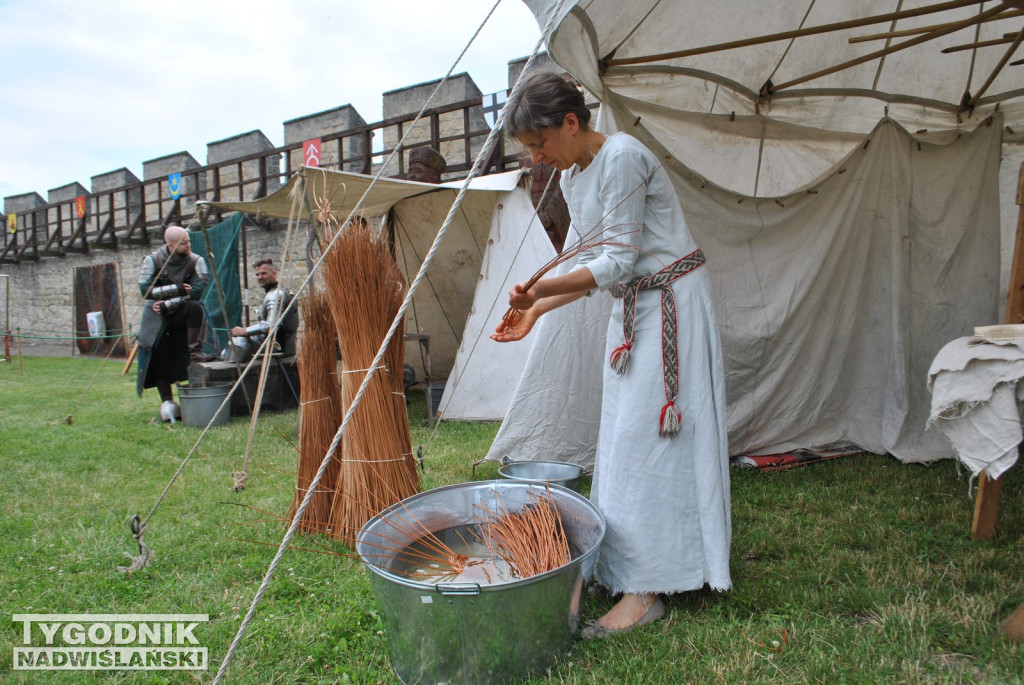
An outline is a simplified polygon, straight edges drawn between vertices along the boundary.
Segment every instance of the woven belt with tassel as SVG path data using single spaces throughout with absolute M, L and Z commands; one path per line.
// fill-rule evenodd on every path
M 659 424 L 659 436 L 671 438 L 679 432 L 681 423 L 681 413 L 675 403 L 678 393 L 679 382 L 677 336 L 677 318 L 674 294 L 670 284 L 704 264 L 706 260 L 702 251 L 698 249 L 651 275 L 638 277 L 626 283 L 612 286 L 609 290 L 614 297 L 623 299 L 623 335 L 625 342 L 612 352 L 609 359 L 611 367 L 621 376 L 627 371 L 635 335 L 634 326 L 638 293 L 642 290 L 661 290 L 663 374 L 666 403 L 661 410 Z

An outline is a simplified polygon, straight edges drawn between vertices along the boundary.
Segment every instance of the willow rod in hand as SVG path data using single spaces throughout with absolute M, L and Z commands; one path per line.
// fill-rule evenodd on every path
M 593 240 L 616 226 L 602 227 L 604 220 L 635 193 L 646 186 L 657 170 L 663 167 L 660 165 L 646 177 L 617 203 L 606 211 L 600 220 L 588 231 L 580 236 L 578 240 L 546 263 L 525 282 L 525 290 L 529 290 L 534 284 L 555 267 L 577 256 L 584 251 L 600 245 L 624 245 L 636 249 L 640 249 L 614 240 L 615 239 L 639 231 L 639 228 L 627 230 L 610 236 L 602 240 Z M 502 327 L 510 328 L 521 311 L 511 306 L 502 318 Z

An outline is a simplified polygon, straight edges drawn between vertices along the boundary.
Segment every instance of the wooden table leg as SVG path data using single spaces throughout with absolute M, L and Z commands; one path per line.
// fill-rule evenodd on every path
M 994 533 L 1001 490 L 1001 479 L 989 479 L 987 471 L 983 471 L 979 476 L 972 526 L 972 539 L 980 541 L 990 539 Z

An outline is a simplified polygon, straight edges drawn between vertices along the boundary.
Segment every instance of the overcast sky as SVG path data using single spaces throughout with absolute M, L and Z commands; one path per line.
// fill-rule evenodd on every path
M 142 179 L 142 162 L 184 150 L 205 165 L 206 144 L 259 128 L 275 146 L 283 145 L 283 122 L 350 103 L 368 123 L 381 120 L 382 93 L 445 76 L 496 0 L 193 0 L 154 1 L 150 0 L 0 0 L 3 65 L 0 69 L 0 198 L 34 191 L 47 198 L 47 191 L 77 181 L 89 190 L 92 176 L 125 167 Z M 503 0 L 454 73 L 467 72 L 484 94 L 507 88 L 507 62 L 530 55 L 540 33 L 535 20 L 521 0 Z

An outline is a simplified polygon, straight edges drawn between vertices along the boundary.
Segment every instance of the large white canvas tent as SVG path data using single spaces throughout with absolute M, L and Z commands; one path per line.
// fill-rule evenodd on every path
M 523 368 L 528 348 L 496 344 L 486 336 L 498 323 L 507 306 L 507 292 L 513 283 L 524 280 L 554 255 L 552 244 L 535 216 L 523 171 L 474 178 L 405 317 L 405 333 L 428 334 L 432 382 L 449 378 L 439 408 L 449 420 L 499 420 L 506 412 L 511 392 Z M 314 226 L 322 209 L 328 209 L 337 222 L 343 222 L 360 202 L 358 213 L 366 217 L 386 216 L 394 236 L 396 259 L 410 282 L 415 277 L 463 182 L 433 185 L 394 179 L 377 179 L 359 174 L 304 168 L 275 193 L 253 201 L 207 202 L 207 206 L 286 220 L 297 205 L 299 217 Z M 406 361 L 425 374 L 420 347 L 412 342 L 406 345 Z M 302 239 L 293 239 L 293 245 L 302 245 Z
M 717 299 L 726 360 L 730 453 L 764 453 L 847 442 L 912 463 L 954 456 L 946 438 L 924 427 L 928 416 L 927 368 L 941 346 L 980 325 L 1000 322 L 1016 216 L 1013 194 L 1024 151 L 1024 67 L 1010 64 L 1021 39 L 1021 3 L 907 0 L 767 0 L 763 2 L 662 0 L 566 2 L 526 0 L 542 27 L 554 21 L 548 54 L 602 102 L 598 128 L 626 130 L 662 155 L 677 187 L 690 228 L 708 256 Z M 564 459 L 586 464 L 593 454 L 580 449 L 594 430 L 531 407 L 542 386 L 565 387 L 574 364 L 563 358 L 544 364 L 539 357 L 523 378 L 489 458 Z M 577 403 L 599 396 L 600 379 L 595 369 Z M 523 430 L 548 438 L 518 447 Z M 541 335 L 533 347 L 552 347 Z

